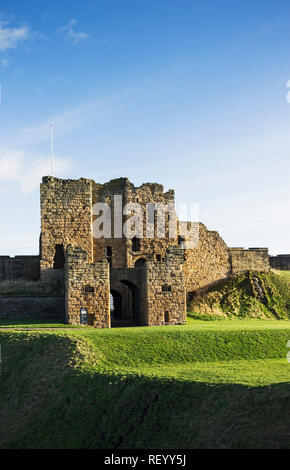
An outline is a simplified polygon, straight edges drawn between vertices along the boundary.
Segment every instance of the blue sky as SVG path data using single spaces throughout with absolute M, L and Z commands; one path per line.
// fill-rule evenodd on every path
M 0 254 L 37 254 L 40 225 L 39 206 L 39 183 L 43 175 L 49 174 L 49 123 L 53 120 L 55 137 L 55 176 L 67 178 L 89 177 L 101 183 L 125 175 L 136 185 L 149 181 L 162 183 L 166 188 L 175 188 L 177 202 L 200 203 L 200 220 L 213 230 L 218 230 L 229 246 L 269 247 L 271 254 L 289 253 L 290 213 L 290 94 L 287 102 L 287 84 L 290 77 L 290 2 L 282 0 L 234 1 L 230 0 L 95 0 L 0 1 L 0 79 L 2 94 L 0 109 Z

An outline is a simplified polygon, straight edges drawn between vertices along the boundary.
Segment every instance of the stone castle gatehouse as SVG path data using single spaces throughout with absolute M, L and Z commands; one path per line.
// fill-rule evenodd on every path
M 136 188 L 127 178 L 118 178 L 102 185 L 89 179 L 65 180 L 45 176 L 41 185 L 41 229 L 40 276 L 43 281 L 65 284 L 66 321 L 70 324 L 81 324 L 81 312 L 85 313 L 88 324 L 102 329 L 121 324 L 144 325 L 184 324 L 186 320 L 186 299 L 192 292 L 210 285 L 235 273 L 247 270 L 270 270 L 268 249 L 260 248 L 245 250 L 241 248 L 228 248 L 217 232 L 208 230 L 203 224 L 199 224 L 199 242 L 195 249 L 183 249 L 184 236 L 178 230 L 175 238 L 167 236 L 163 238 L 142 236 L 130 239 L 122 235 L 118 238 L 94 238 L 92 229 L 94 220 L 93 207 L 96 203 L 107 203 L 111 208 L 112 227 L 114 228 L 114 208 L 112 202 L 115 195 L 122 196 L 123 204 L 139 203 L 145 212 L 146 204 L 174 204 L 174 190 L 164 192 L 163 185 L 148 183 Z
M 184 242 L 191 241 L 192 234 L 183 230 L 190 223 L 178 221 L 173 208 L 177 231 L 169 237 L 170 215 L 163 210 L 165 234 L 160 235 L 154 210 L 151 222 L 151 235 L 147 233 L 148 223 L 146 209 L 148 205 L 174 207 L 175 198 L 173 189 L 166 192 L 161 184 L 149 183 L 136 187 L 126 178 L 120 178 L 101 184 L 88 179 L 67 180 L 50 177 L 44 177 L 40 187 L 41 197 L 41 223 L 40 252 L 38 256 L 0 256 L 0 281 L 23 279 L 33 281 L 40 280 L 51 286 L 59 286 L 60 298 L 29 298 L 0 296 L 0 316 L 7 317 L 25 316 L 50 317 L 63 317 L 65 311 L 66 322 L 73 324 L 86 324 L 101 328 L 108 328 L 115 325 L 172 325 L 186 323 L 186 302 L 200 289 L 204 290 L 218 281 L 245 271 L 267 271 L 271 268 L 290 270 L 290 255 L 268 256 L 268 248 L 229 248 L 217 232 L 208 230 L 203 223 L 195 223 L 198 230 L 198 243 L 189 247 Z M 118 227 L 115 202 L 117 197 L 122 200 L 122 207 L 137 203 L 141 211 L 139 231 L 137 236 L 125 237 Z M 109 210 L 109 219 L 111 230 L 101 238 L 95 236 L 94 228 L 100 217 L 94 213 L 96 205 L 105 203 Z M 121 227 L 128 222 L 128 215 L 121 210 Z

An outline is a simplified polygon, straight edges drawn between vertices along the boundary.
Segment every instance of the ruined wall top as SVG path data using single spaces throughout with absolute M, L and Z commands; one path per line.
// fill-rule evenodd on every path
M 42 183 L 45 184 L 51 184 L 51 185 L 55 184 L 68 185 L 72 183 L 94 183 L 94 181 L 90 179 L 85 178 L 73 179 L 64 179 L 58 178 L 51 176 L 44 176 L 42 179 Z
M 161 195 L 168 196 L 169 199 L 173 199 L 175 193 L 173 189 L 170 189 L 166 192 L 164 192 L 164 186 L 160 184 L 156 183 L 151 183 L 147 182 L 138 187 L 131 183 L 128 178 L 124 177 L 109 180 L 108 182 L 103 183 L 99 183 L 91 179 L 86 178 L 72 179 L 64 179 L 58 178 L 51 176 L 45 176 L 41 179 L 43 184 L 52 184 L 50 185 L 58 184 L 63 186 L 77 183 L 82 184 L 82 183 L 86 184 L 88 183 L 92 184 L 95 191 L 103 191 L 107 193 L 111 191 L 115 193 L 118 191 L 122 192 L 126 191 L 134 193 L 141 191 L 147 191 L 155 195 Z

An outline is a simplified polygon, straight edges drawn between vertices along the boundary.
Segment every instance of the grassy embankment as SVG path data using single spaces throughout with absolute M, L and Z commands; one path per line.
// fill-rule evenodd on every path
M 287 343 L 290 339 L 290 321 L 284 320 L 240 319 L 204 321 L 189 318 L 186 326 L 139 328 L 118 328 L 110 330 L 78 329 L 42 329 L 30 331 L 18 331 L 14 329 L 1 329 L 0 338 L 2 352 L 0 405 L 0 447 L 5 448 L 193 448 L 290 448 L 290 365 L 287 361 Z
M 68 330 L 17 331 L 7 330 L 0 333 L 2 355 L 0 428 L 0 446 L 6 448 L 22 447 L 99 448 L 129 448 L 260 447 L 290 447 L 289 421 L 290 415 L 290 364 L 286 361 L 287 343 L 290 339 L 290 321 L 243 321 L 206 322 L 190 320 L 187 326 L 119 329 L 105 331 L 72 329 Z
M 240 318 L 283 319 L 290 319 L 290 271 L 273 271 L 268 273 L 251 272 L 237 276 L 229 280 L 224 280 L 209 288 L 207 292 L 201 292 L 193 297 L 190 303 L 189 308 L 194 318 L 198 315 L 202 318 L 207 315 L 211 318 L 219 317 L 232 318 Z

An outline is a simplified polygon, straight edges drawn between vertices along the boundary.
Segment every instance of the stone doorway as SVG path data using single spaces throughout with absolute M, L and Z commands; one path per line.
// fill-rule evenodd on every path
M 111 321 L 111 327 L 130 326 L 136 326 L 140 324 L 140 293 L 138 288 L 131 281 L 125 280 L 121 280 L 116 283 L 110 292 Z

